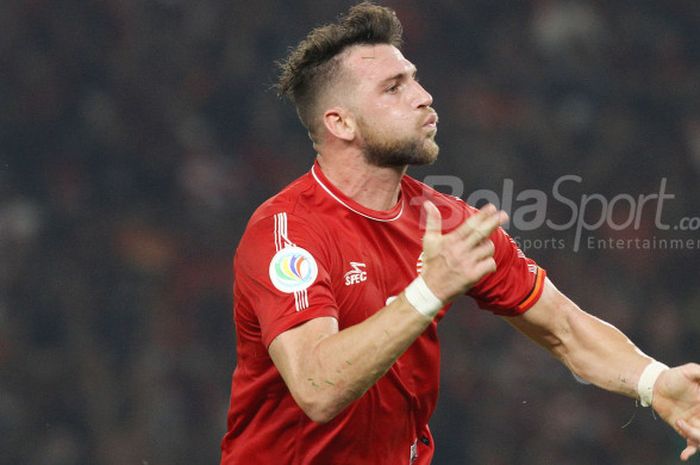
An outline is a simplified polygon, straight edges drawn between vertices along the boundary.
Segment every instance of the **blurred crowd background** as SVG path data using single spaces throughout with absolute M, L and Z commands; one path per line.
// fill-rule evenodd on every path
M 231 310 L 231 257 L 248 218 L 259 203 L 310 168 L 314 154 L 292 107 L 269 90 L 276 76 L 275 63 L 314 26 L 332 20 L 351 3 L 342 1 L 103 0 L 0 1 L 0 431 L 0 465 L 168 465 L 217 464 L 235 358 Z M 432 93 L 440 118 L 440 161 L 410 173 L 421 180 L 426 174 L 457 175 L 468 193 L 481 188 L 501 192 L 504 178 L 513 179 L 516 195 L 526 188 L 550 192 L 557 177 L 571 173 L 584 178 L 569 194 L 652 194 L 665 176 L 674 199 L 664 204 L 663 220 L 671 225 L 684 216 L 700 216 L 700 5 L 696 0 L 385 1 L 396 10 L 405 27 L 405 55 L 418 66 L 422 84 Z M 443 370 L 440 404 L 432 422 L 438 448 L 435 465 L 675 464 L 683 444 L 665 424 L 628 400 L 576 382 L 564 368 L 501 321 L 464 299 L 455 305 L 442 324 Z M 700 358 L 699 250 L 571 249 L 572 232 L 543 229 L 511 233 L 524 239 L 565 240 L 565 248 L 533 247 L 525 251 L 547 269 L 553 281 L 583 307 L 618 326 L 646 351 L 671 365 Z M 650 209 L 638 230 L 599 228 L 595 237 L 698 239 L 699 232 L 657 229 Z M 553 218 L 567 218 L 571 213 L 560 205 L 547 212 Z

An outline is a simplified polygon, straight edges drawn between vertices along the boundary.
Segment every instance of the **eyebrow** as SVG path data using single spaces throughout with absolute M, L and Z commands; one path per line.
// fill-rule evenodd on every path
M 401 72 L 384 79 L 380 82 L 380 85 L 383 85 L 392 81 L 405 79 L 409 74 L 408 72 Z M 415 77 L 417 73 L 417 68 L 414 66 L 412 66 L 410 74 L 411 77 Z

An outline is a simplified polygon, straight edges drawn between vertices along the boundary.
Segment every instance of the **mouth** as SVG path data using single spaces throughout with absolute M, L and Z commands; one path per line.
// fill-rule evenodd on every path
M 437 128 L 438 118 L 437 113 L 433 112 L 426 118 L 426 119 L 422 127 L 426 127 L 430 129 L 435 129 Z

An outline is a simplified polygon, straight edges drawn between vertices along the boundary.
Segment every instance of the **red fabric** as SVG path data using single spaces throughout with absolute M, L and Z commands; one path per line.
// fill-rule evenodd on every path
M 416 276 L 423 232 L 422 202 L 431 199 L 442 212 L 444 232 L 455 228 L 476 211 L 458 199 L 444 195 L 407 176 L 402 179 L 400 200 L 392 210 L 383 212 L 371 211 L 348 199 L 330 184 L 316 163 L 313 169 L 262 205 L 252 217 L 237 250 L 234 262 L 234 317 L 236 325 L 238 363 L 233 375 L 228 430 L 222 443 L 222 465 L 263 465 L 276 464 L 303 465 L 356 464 L 409 465 L 412 443 L 418 440 L 416 464 L 428 465 L 433 454 L 433 442 L 426 425 L 436 405 L 439 382 L 439 350 L 436 325 L 446 308 L 381 379 L 363 396 L 325 425 L 314 423 L 296 405 L 268 354 L 267 348 L 277 335 L 312 318 L 328 316 L 338 319 L 340 329 L 359 323 L 385 306 L 387 298 L 398 295 Z M 483 307 L 500 314 L 515 315 L 523 312 L 536 301 L 536 275 L 543 272 L 521 253 L 503 230 L 499 229 L 492 235 L 496 248 L 497 271 L 486 277 L 468 293 Z M 287 247 L 300 247 L 312 256 L 317 268 L 317 277 L 305 291 L 287 293 L 275 286 L 270 277 L 270 264 L 278 251 Z

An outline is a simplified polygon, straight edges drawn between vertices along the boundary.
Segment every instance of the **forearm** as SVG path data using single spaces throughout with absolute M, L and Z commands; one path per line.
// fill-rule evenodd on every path
M 515 327 L 548 350 L 578 376 L 604 389 L 634 398 L 637 397 L 637 386 L 641 373 L 652 359 L 643 353 L 621 332 L 613 326 L 585 312 L 559 291 L 548 279 L 540 300 L 523 315 L 507 320 Z
M 348 328 L 320 341 L 314 352 L 318 376 L 323 376 L 322 385 L 332 388 L 333 403 L 339 412 L 361 396 L 386 373 L 394 363 L 426 328 L 432 320 L 416 311 L 408 302 L 402 293 L 395 301 L 360 324 Z
M 311 418 L 320 422 L 328 421 L 365 393 L 394 363 L 426 328 L 432 320 L 414 309 L 402 294 L 397 299 L 361 323 L 336 332 L 320 333 L 315 341 L 309 341 L 313 348 L 306 352 L 307 356 L 299 360 L 284 358 L 284 354 L 272 354 L 276 364 L 287 365 L 281 371 L 287 374 L 285 379 L 296 401 Z
M 580 377 L 604 389 L 633 398 L 637 398 L 637 386 L 641 373 L 652 359 L 643 353 L 621 332 L 613 326 L 579 309 L 568 311 L 567 324 L 570 332 L 562 337 L 562 344 L 554 348 L 553 353 L 574 373 Z

